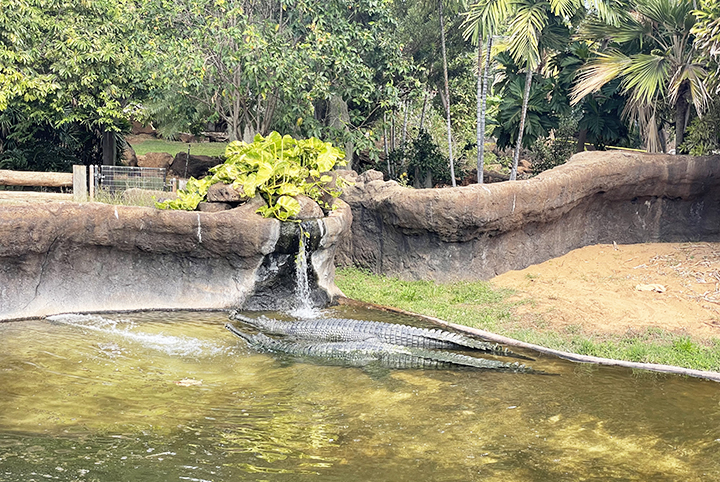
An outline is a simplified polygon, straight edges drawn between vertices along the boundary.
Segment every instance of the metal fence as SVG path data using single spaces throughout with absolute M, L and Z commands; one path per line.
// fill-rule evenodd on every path
M 166 189 L 166 179 L 167 173 L 165 168 L 129 167 L 131 166 L 112 166 L 102 165 L 96 175 L 98 188 L 110 192 L 116 192 L 125 191 L 132 188 L 137 188 L 145 190 L 155 190 L 162 191 Z

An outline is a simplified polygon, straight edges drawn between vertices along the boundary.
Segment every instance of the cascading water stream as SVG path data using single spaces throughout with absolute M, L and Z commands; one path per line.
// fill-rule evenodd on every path
M 296 260 L 296 284 L 295 291 L 296 303 L 295 307 L 290 314 L 297 318 L 314 318 L 320 315 L 319 310 L 315 309 L 312 302 L 308 276 L 308 247 L 310 239 L 310 231 L 305 229 L 302 222 L 300 225 L 299 244 L 298 254 Z

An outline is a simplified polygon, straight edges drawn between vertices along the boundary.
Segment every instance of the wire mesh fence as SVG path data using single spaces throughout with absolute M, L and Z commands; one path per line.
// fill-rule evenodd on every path
M 148 190 L 162 191 L 167 189 L 166 180 L 167 173 L 165 168 L 132 167 L 130 166 L 112 166 L 102 165 L 97 176 L 97 185 L 99 189 L 114 193 L 128 190 L 132 188 Z

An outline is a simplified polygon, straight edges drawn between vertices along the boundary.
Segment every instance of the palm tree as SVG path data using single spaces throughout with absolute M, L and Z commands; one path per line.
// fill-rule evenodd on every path
M 659 107 L 664 104 L 675 108 L 675 144 L 678 148 L 682 143 L 690 112 L 690 101 L 699 115 L 704 111 L 710 99 L 706 86 L 707 73 L 703 65 L 696 61 L 697 54 L 691 29 L 695 22 L 692 0 L 630 0 L 627 11 L 614 22 L 596 20 L 588 23 L 582 32 L 583 37 L 601 40 L 598 46 L 609 45 L 597 53 L 597 59 L 582 68 L 572 94 L 572 102 L 577 103 L 588 94 L 595 92 L 615 78 L 621 79 L 622 91 L 630 97 L 624 113 L 640 125 L 645 139 L 648 152 L 658 152 L 662 150 L 660 131 Z
M 466 39 L 471 38 L 473 43 L 477 44 L 478 50 L 477 121 L 477 144 L 478 148 L 477 159 L 477 182 L 481 185 L 484 181 L 484 155 L 486 112 L 486 103 L 493 42 L 493 36 L 497 34 L 510 14 L 513 4 L 511 0 L 481 0 L 471 6 L 464 23 L 466 27 L 464 34 Z M 484 68 L 482 70 L 482 43 L 484 39 L 487 43 L 486 48 L 487 52 L 485 57 Z
M 445 101 L 447 128 L 448 148 L 452 187 L 456 187 L 456 183 L 452 147 L 452 136 L 451 125 L 450 104 L 449 83 L 447 63 L 446 48 L 443 7 L 443 0 L 438 0 L 438 9 L 440 26 L 441 42 L 441 46 L 443 61 Z

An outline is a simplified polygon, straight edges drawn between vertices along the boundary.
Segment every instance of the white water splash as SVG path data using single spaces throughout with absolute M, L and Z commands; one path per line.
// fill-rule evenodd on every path
M 195 357 L 219 355 L 225 349 L 196 338 L 168 335 L 160 333 L 147 333 L 140 331 L 133 331 L 136 327 L 135 323 L 125 320 L 114 320 L 95 315 L 65 314 L 46 317 L 50 321 L 110 335 L 118 336 L 128 341 L 137 343 L 145 347 L 165 353 L 172 356 L 190 356 Z
M 201 243 L 202 243 L 201 221 L 200 213 L 197 213 L 197 218 L 198 222 L 197 233 L 198 242 Z
M 297 281 L 295 289 L 296 307 L 289 312 L 293 317 L 305 319 L 310 318 L 316 318 L 320 315 L 320 311 L 314 308 L 312 302 L 307 272 L 308 270 L 308 251 L 307 247 L 309 239 L 309 234 L 300 227 L 300 240 L 298 254 L 296 260 L 296 279 Z

